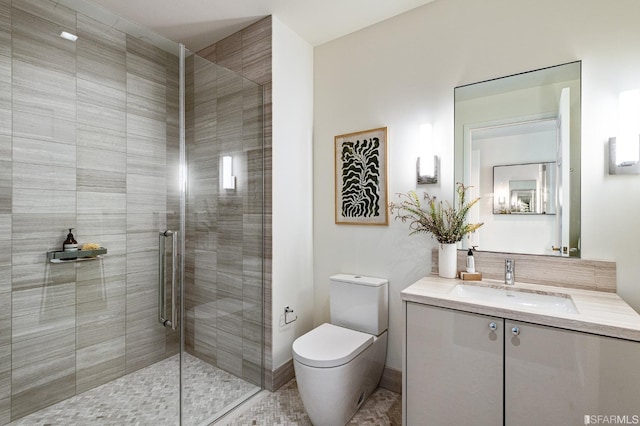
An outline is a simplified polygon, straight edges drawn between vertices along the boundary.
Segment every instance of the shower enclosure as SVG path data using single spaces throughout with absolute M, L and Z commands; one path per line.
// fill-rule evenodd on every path
M 119 424 L 190 425 L 209 424 L 263 388 L 263 112 L 262 87 L 187 51 L 177 45 L 91 4 L 76 0 L 0 0 L 0 424 Z M 60 250 L 70 227 L 81 246 L 92 241 L 107 249 L 107 254 L 53 263 L 46 254 Z M 75 41 L 60 37 L 62 31 L 78 37 Z

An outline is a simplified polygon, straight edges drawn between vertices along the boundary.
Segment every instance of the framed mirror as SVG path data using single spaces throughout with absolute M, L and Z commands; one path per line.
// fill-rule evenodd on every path
M 455 87 L 455 181 L 471 186 L 470 197 L 481 197 L 480 202 L 468 213 L 468 220 L 474 223 L 481 222 L 485 225 L 462 241 L 462 249 L 474 246 L 483 251 L 580 257 L 580 164 L 581 62 L 578 61 L 463 86 Z

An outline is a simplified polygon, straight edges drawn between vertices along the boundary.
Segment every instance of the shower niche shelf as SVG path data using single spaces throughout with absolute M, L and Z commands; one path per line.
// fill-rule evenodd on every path
M 72 262 L 85 261 L 96 260 L 102 257 L 102 255 L 107 253 L 107 249 L 102 247 L 100 249 L 90 250 L 66 251 L 51 251 L 47 252 L 47 259 L 52 263 L 68 263 Z

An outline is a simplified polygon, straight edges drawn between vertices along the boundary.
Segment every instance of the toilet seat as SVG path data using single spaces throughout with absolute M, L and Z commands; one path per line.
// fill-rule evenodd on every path
M 292 349 L 294 359 L 299 362 L 308 366 L 325 368 L 334 367 L 348 363 L 374 342 L 374 336 L 364 333 L 327 323 L 325 323 L 298 338 L 294 341 Z

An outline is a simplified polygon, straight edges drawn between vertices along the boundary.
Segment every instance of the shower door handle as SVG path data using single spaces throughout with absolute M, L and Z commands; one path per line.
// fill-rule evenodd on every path
M 177 296 L 177 273 L 178 251 L 178 231 L 167 230 L 159 233 L 159 268 L 158 272 L 159 276 L 158 281 L 158 320 L 163 326 L 172 328 L 172 330 L 176 330 L 177 326 L 177 306 L 176 302 Z M 165 240 L 170 237 L 172 238 L 171 294 L 171 318 L 167 318 L 166 296 L 165 285 Z

